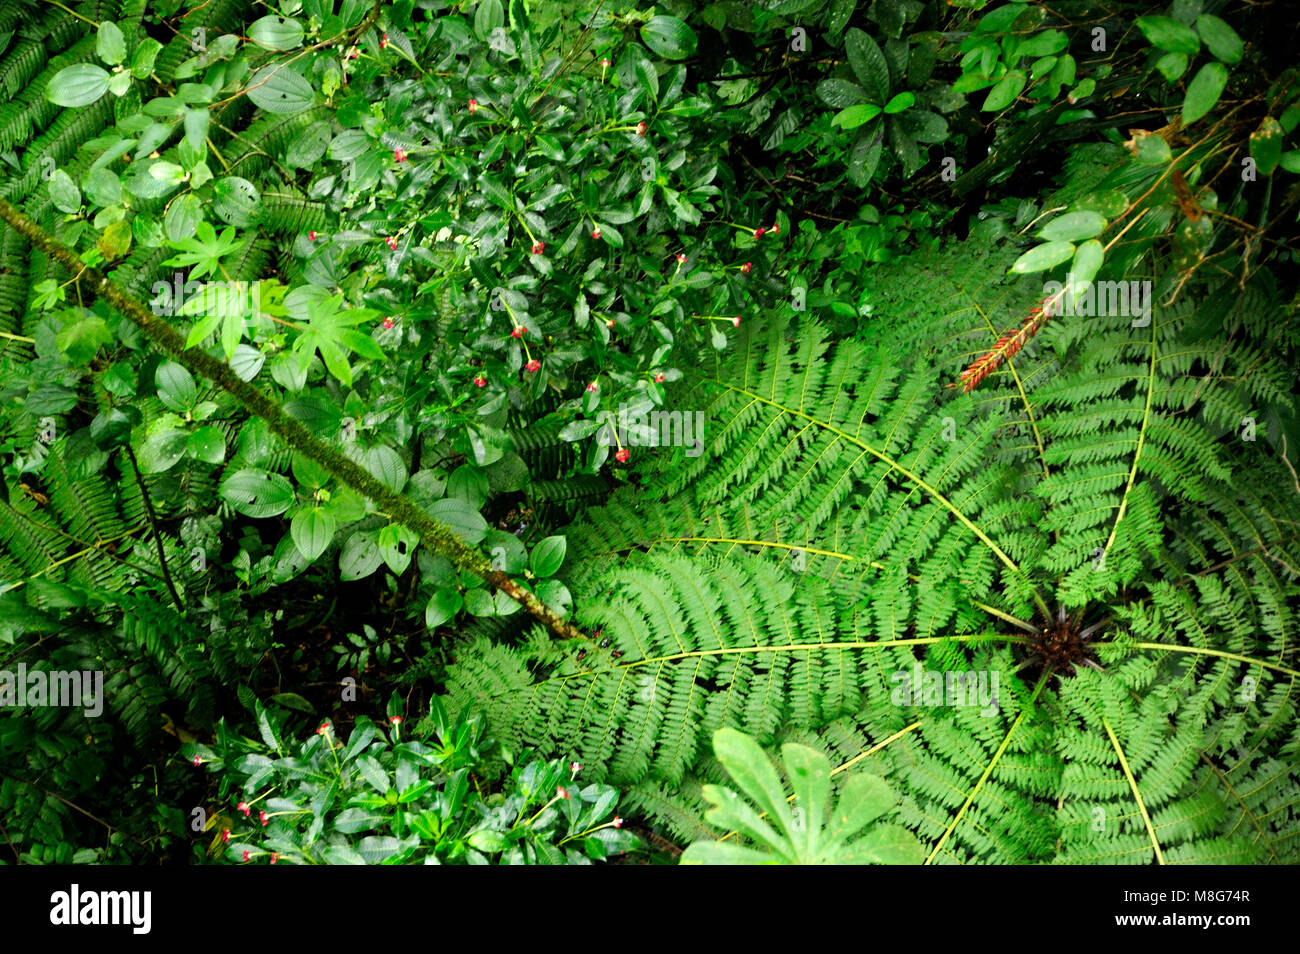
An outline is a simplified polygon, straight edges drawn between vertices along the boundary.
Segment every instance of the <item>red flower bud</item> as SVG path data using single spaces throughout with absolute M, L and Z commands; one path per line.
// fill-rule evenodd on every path
M 222 839 L 223 843 L 228 843 L 230 839 L 230 834 L 231 834 L 229 829 L 224 829 L 222 832 Z
M 645 137 L 648 127 L 647 123 L 641 120 L 636 127 L 636 134 L 640 137 Z
M 487 381 L 484 377 L 481 376 L 474 378 L 473 383 L 480 388 L 486 386 Z
M 393 236 L 389 236 L 386 240 L 388 247 L 392 250 L 396 250 L 398 246 L 398 242 L 397 238 Z
M 395 325 L 394 319 L 390 316 L 388 316 L 383 319 L 382 325 L 385 330 L 391 329 Z
M 317 237 L 317 232 L 314 230 L 310 230 L 308 236 L 310 242 L 315 242 Z
M 531 359 L 525 366 L 525 370 L 530 373 L 535 372 L 540 369 L 540 361 L 536 359 Z
M 761 227 L 754 230 L 754 236 L 755 240 L 761 239 L 767 230 Z
M 611 318 L 606 321 L 607 328 L 612 329 L 615 327 L 615 320 Z
M 317 735 L 323 735 L 327 733 L 330 729 L 330 723 L 327 721 L 321 724 L 317 731 Z
M 621 463 L 626 462 L 630 456 L 630 451 L 626 448 L 622 448 L 614 454 L 616 460 Z
M 676 259 L 679 264 L 684 264 L 687 259 L 686 255 L 682 253 L 679 253 L 676 255 Z
M 381 49 L 386 49 L 389 42 L 388 37 L 385 32 L 382 36 L 379 44 Z
M 741 323 L 741 316 L 735 316 L 732 320 L 732 322 L 735 327 L 739 327 Z
M 525 330 L 522 326 L 515 326 L 511 332 L 511 337 L 517 338 L 521 338 L 521 337 Z
M 612 65 L 610 60 L 607 58 L 603 58 L 601 61 L 602 68 L 608 68 Z
M 406 151 L 400 148 L 394 148 L 394 159 L 398 162 L 404 162 L 407 157 Z
M 398 715 L 394 715 L 389 718 L 390 723 L 395 725 L 399 724 L 404 721 L 402 716 Z
M 616 816 L 613 820 L 613 826 L 617 829 L 621 829 L 623 825 L 623 819 Z
M 589 392 L 596 392 L 598 389 L 598 383 L 595 381 L 593 381 L 586 386 L 586 390 Z
M 582 765 L 576 761 L 571 763 L 570 767 L 572 772 L 576 774 L 578 772 L 582 769 Z
M 249 806 L 246 802 L 240 802 L 237 807 L 237 810 L 241 811 L 247 818 L 250 814 L 251 810 Z
M 657 383 L 661 383 L 665 381 L 665 375 L 662 373 L 656 373 L 654 376 L 654 381 Z
M 592 239 L 599 240 L 602 236 L 602 231 L 598 228 L 594 228 L 591 234 Z
M 477 111 L 478 105 L 475 99 L 472 98 L 468 100 L 468 110 L 471 114 Z
M 270 858 L 270 864 L 274 865 L 278 862 L 279 858 L 278 852 L 272 852 Z
M 739 268 L 743 274 L 749 274 L 752 269 L 752 262 L 746 262 Z
M 242 854 L 242 858 L 243 862 L 247 863 L 250 859 L 250 854 L 249 850 L 245 849 Z
M 265 826 L 269 823 L 269 817 L 265 811 L 259 811 L 259 820 L 262 825 Z
M 197 767 L 201 766 L 201 760 L 200 756 L 196 755 L 193 760 L 194 766 Z
M 557 795 L 567 800 L 571 798 L 569 792 L 563 787 L 557 787 Z
M 545 243 L 541 241 L 536 241 L 532 247 L 532 254 L 542 254 L 545 247 Z
M 768 230 L 771 234 L 776 235 L 780 234 L 780 229 L 778 224 L 775 224 Z

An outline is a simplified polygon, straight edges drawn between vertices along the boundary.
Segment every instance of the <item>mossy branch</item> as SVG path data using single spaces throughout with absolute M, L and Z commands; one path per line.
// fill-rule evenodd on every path
M 211 381 L 233 396 L 251 414 L 261 418 L 291 447 L 311 459 L 401 523 L 415 530 L 424 544 L 459 567 L 474 574 L 521 605 L 534 618 L 559 638 L 586 639 L 586 635 L 566 621 L 504 573 L 494 569 L 483 553 L 463 542 L 448 526 L 434 519 L 405 496 L 394 492 L 339 450 L 312 435 L 303 424 L 289 416 L 275 400 L 236 375 L 229 365 L 200 350 L 186 348 L 184 336 L 98 270 L 83 263 L 75 253 L 6 200 L 0 198 L 0 218 L 64 267 L 88 288 L 135 324 L 157 347 L 196 374 Z

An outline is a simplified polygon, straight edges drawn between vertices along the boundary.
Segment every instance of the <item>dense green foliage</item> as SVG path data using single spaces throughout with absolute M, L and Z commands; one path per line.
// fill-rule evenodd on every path
M 103 714 L 31 703 L 0 712 L 0 855 L 6 862 L 208 860 L 562 863 L 720 837 L 705 815 L 745 836 L 693 851 L 708 857 L 997 863 L 1294 863 L 1300 850 L 1300 732 L 1294 696 L 1300 594 L 1297 255 L 1300 95 L 1281 6 L 1186 0 L 1165 5 L 821 0 L 636 4 L 497 0 L 285 3 L 0 0 L 0 197 L 22 211 L 0 229 L 0 672 L 103 671 Z M 799 811 L 859 813 L 855 829 L 825 844 L 783 815 L 781 837 L 752 821 L 729 784 L 763 805 L 788 789 L 734 729 L 779 752 Z M 174 349 L 91 277 L 99 273 L 185 339 Z M 197 370 L 192 354 L 223 363 L 275 413 Z M 382 729 L 368 719 L 391 696 L 387 714 L 410 719 Z M 292 417 L 317 444 L 291 437 L 273 415 Z M 340 460 L 378 482 L 363 493 Z M 643 840 L 611 822 L 615 801 Z M 264 826 L 238 804 L 269 806 Z

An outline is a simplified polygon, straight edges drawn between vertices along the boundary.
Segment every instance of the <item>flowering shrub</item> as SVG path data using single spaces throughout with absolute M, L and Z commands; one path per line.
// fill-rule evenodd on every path
M 359 716 L 345 742 L 332 722 L 324 720 L 304 742 L 292 744 L 265 708 L 255 706 L 261 742 L 236 735 L 220 722 L 214 746 L 193 745 L 195 763 L 218 775 L 218 793 L 228 807 L 210 816 L 210 859 L 238 863 L 333 864 L 579 864 L 600 861 L 637 849 L 639 842 L 614 812 L 618 796 L 612 787 L 581 782 L 581 764 L 561 760 L 520 762 L 510 768 L 509 776 L 485 790 L 494 761 L 480 718 L 464 715 L 450 721 L 438 699 L 433 699 L 428 737 L 409 737 L 395 697 L 385 726 Z

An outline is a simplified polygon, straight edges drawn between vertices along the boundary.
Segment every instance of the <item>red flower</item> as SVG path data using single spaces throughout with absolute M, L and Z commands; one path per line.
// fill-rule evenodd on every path
M 749 274 L 752 269 L 752 262 L 746 262 L 739 268 L 743 274 Z
M 679 264 L 684 264 L 688 258 L 683 253 L 679 253 L 676 255 L 676 259 Z
M 201 759 L 199 755 L 196 755 L 193 760 L 193 764 L 197 767 L 201 766 Z
M 517 338 L 521 338 L 526 329 L 521 326 L 515 326 L 511 332 L 511 337 Z
M 563 787 L 557 787 L 557 795 L 567 800 L 571 798 L 569 792 Z
M 386 240 L 388 247 L 392 250 L 396 250 L 398 246 L 398 242 L 397 238 L 393 236 L 389 236 Z
M 327 721 L 321 724 L 317 731 L 317 735 L 323 735 L 327 733 L 330 729 L 330 723 Z
M 250 854 L 249 850 L 245 849 L 242 854 L 242 858 L 243 862 L 247 863 L 250 859 Z
M 530 373 L 535 372 L 540 369 L 540 361 L 536 359 L 531 359 L 525 366 L 525 370 Z
M 612 65 L 611 62 L 608 58 L 602 58 L 601 63 L 602 68 L 608 68 Z
M 761 239 L 767 230 L 761 227 L 754 231 L 754 236 L 755 240 Z
M 576 762 L 572 762 L 570 767 L 572 772 L 576 774 L 578 772 L 582 769 L 582 765 L 578 762 L 574 761 Z
M 778 224 L 774 224 L 769 230 L 771 234 L 776 235 L 780 234 L 780 229 Z
M 656 373 L 654 376 L 654 381 L 657 383 L 661 383 L 665 381 L 665 375 L 662 373 Z
M 613 820 L 613 826 L 617 829 L 621 829 L 623 825 L 623 818 L 616 816 Z
M 532 247 L 532 254 L 542 254 L 545 247 L 545 243 L 541 241 L 536 241 Z
M 265 811 L 259 811 L 259 820 L 262 825 L 265 826 L 269 823 L 269 817 Z
M 317 232 L 315 230 L 311 230 L 308 235 L 309 241 L 313 242 L 316 241 L 317 236 Z
M 388 316 L 383 319 L 382 325 L 385 330 L 390 329 L 394 326 L 395 323 L 393 318 L 390 316 Z
M 398 162 L 404 162 L 407 157 L 407 153 L 402 148 L 394 148 L 394 159 Z
M 602 231 L 598 228 L 594 228 L 591 234 L 592 239 L 599 240 L 602 236 Z
M 486 386 L 487 381 L 484 377 L 480 376 L 474 379 L 473 383 L 480 388 Z
M 274 865 L 278 862 L 279 858 L 278 852 L 272 852 L 270 858 L 270 864 Z
M 598 389 L 598 383 L 595 381 L 593 381 L 586 386 L 586 390 L 589 392 L 596 392 Z
M 472 114 L 477 111 L 478 105 L 475 99 L 472 98 L 468 100 L 468 111 Z
M 607 328 L 612 329 L 615 327 L 615 320 L 611 318 L 606 321 Z
M 741 323 L 741 316 L 735 316 L 732 320 L 732 322 L 735 327 L 739 327 Z
M 250 814 L 251 810 L 249 806 L 246 802 L 241 801 L 236 809 L 244 813 L 247 818 Z
M 648 129 L 647 123 L 641 120 L 636 127 L 636 134 L 640 137 L 644 137 Z
M 224 829 L 222 832 L 222 839 L 223 843 L 228 843 L 230 839 L 230 834 L 231 834 L 229 829 Z
M 381 49 L 386 49 L 388 42 L 388 37 L 385 32 L 382 36 L 379 44 Z
M 621 448 L 615 455 L 615 459 L 621 463 L 626 462 L 630 456 L 630 451 L 626 448 Z
M 390 723 L 395 725 L 399 724 L 404 721 L 402 716 L 398 715 L 394 715 L 389 718 Z

